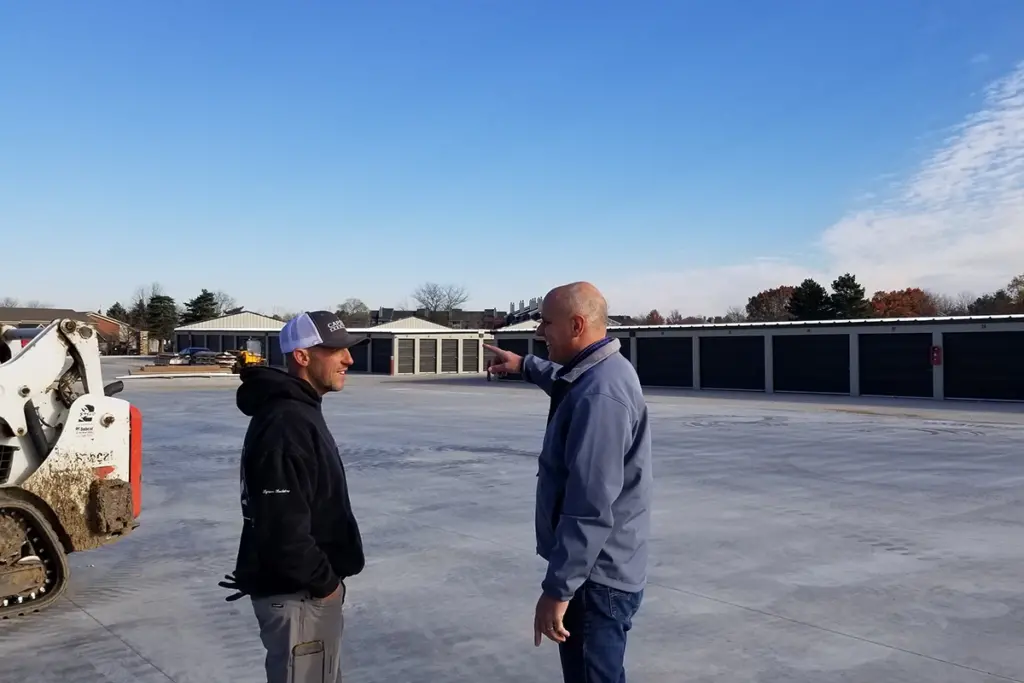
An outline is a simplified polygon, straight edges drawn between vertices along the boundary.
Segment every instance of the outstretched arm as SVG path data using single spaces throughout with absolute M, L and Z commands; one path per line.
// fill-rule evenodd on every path
M 533 354 L 530 354 L 524 357 L 522 364 L 522 373 L 524 380 L 529 382 L 537 386 L 550 395 L 555 379 L 556 374 L 562 366 L 552 361 L 543 359 Z

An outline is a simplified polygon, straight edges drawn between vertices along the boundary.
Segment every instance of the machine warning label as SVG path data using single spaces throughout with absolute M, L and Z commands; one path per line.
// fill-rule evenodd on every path
M 79 412 L 78 422 L 75 429 L 76 435 L 87 436 L 92 434 L 94 430 L 93 419 L 94 421 L 95 407 L 86 403 Z

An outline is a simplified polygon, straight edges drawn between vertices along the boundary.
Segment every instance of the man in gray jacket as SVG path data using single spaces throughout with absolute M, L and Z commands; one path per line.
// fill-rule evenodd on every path
M 607 336 L 607 304 L 598 290 L 590 284 L 579 282 L 555 288 L 544 298 L 538 335 L 546 339 L 548 361 L 531 354 L 524 358 L 492 346 L 495 357 L 489 369 L 493 373 L 518 373 L 550 395 L 548 421 L 539 463 L 536 508 L 537 553 L 549 563 L 535 614 L 534 645 L 540 646 L 542 635 L 558 643 L 565 683 L 625 683 L 624 658 L 627 634 L 640 605 L 647 579 L 648 545 L 653 478 L 648 411 L 636 371 L 620 352 L 620 341 Z

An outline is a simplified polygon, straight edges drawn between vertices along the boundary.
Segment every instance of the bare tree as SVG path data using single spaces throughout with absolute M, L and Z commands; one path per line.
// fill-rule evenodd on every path
M 224 315 L 226 311 L 236 308 L 237 304 L 234 298 L 222 290 L 218 290 L 214 295 L 216 308 L 216 317 Z
M 417 301 L 420 306 L 430 312 L 438 312 L 442 311 L 449 312 L 462 306 L 469 298 L 469 293 L 464 287 L 452 284 L 445 285 L 429 282 L 417 288 L 411 295 Z
M 746 314 L 744 309 L 738 306 L 731 306 L 723 317 L 723 322 L 728 323 L 735 323 L 744 322 L 746 319 Z
M 969 314 L 970 307 L 977 297 L 969 292 L 962 292 L 954 296 L 936 292 L 930 291 L 925 293 L 933 304 L 937 315 L 944 316 L 963 316 Z
M 336 313 L 341 316 L 361 315 L 369 313 L 369 307 L 360 299 L 351 297 L 335 307 Z
M 0 300 L 0 308 L 15 308 L 19 307 L 19 302 L 17 298 L 11 297 L 2 297 Z

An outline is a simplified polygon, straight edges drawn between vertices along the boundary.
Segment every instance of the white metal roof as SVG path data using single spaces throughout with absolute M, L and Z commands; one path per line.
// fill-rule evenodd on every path
M 733 328 L 828 326 L 885 325 L 915 323 L 926 324 L 980 322 L 1004 320 L 1024 321 L 1024 314 L 1004 314 L 998 315 L 915 317 L 898 317 L 829 320 L 806 320 L 762 322 L 716 323 L 646 325 L 623 325 L 615 327 L 616 330 L 700 329 Z M 525 324 L 532 321 L 525 321 L 515 325 L 499 328 L 493 331 L 497 334 L 508 332 L 527 332 L 533 330 Z
M 539 326 L 539 321 L 529 319 L 524 321 L 496 329 L 497 332 L 508 331 L 531 331 L 537 329 Z
M 175 332 L 205 331 L 228 332 L 234 331 L 245 332 L 279 332 L 283 327 L 285 323 L 272 317 L 252 312 L 245 311 L 238 313 L 175 328 Z
M 370 328 L 364 328 L 359 331 L 393 331 L 397 330 L 404 331 L 457 331 L 452 328 L 413 316 L 378 325 Z

